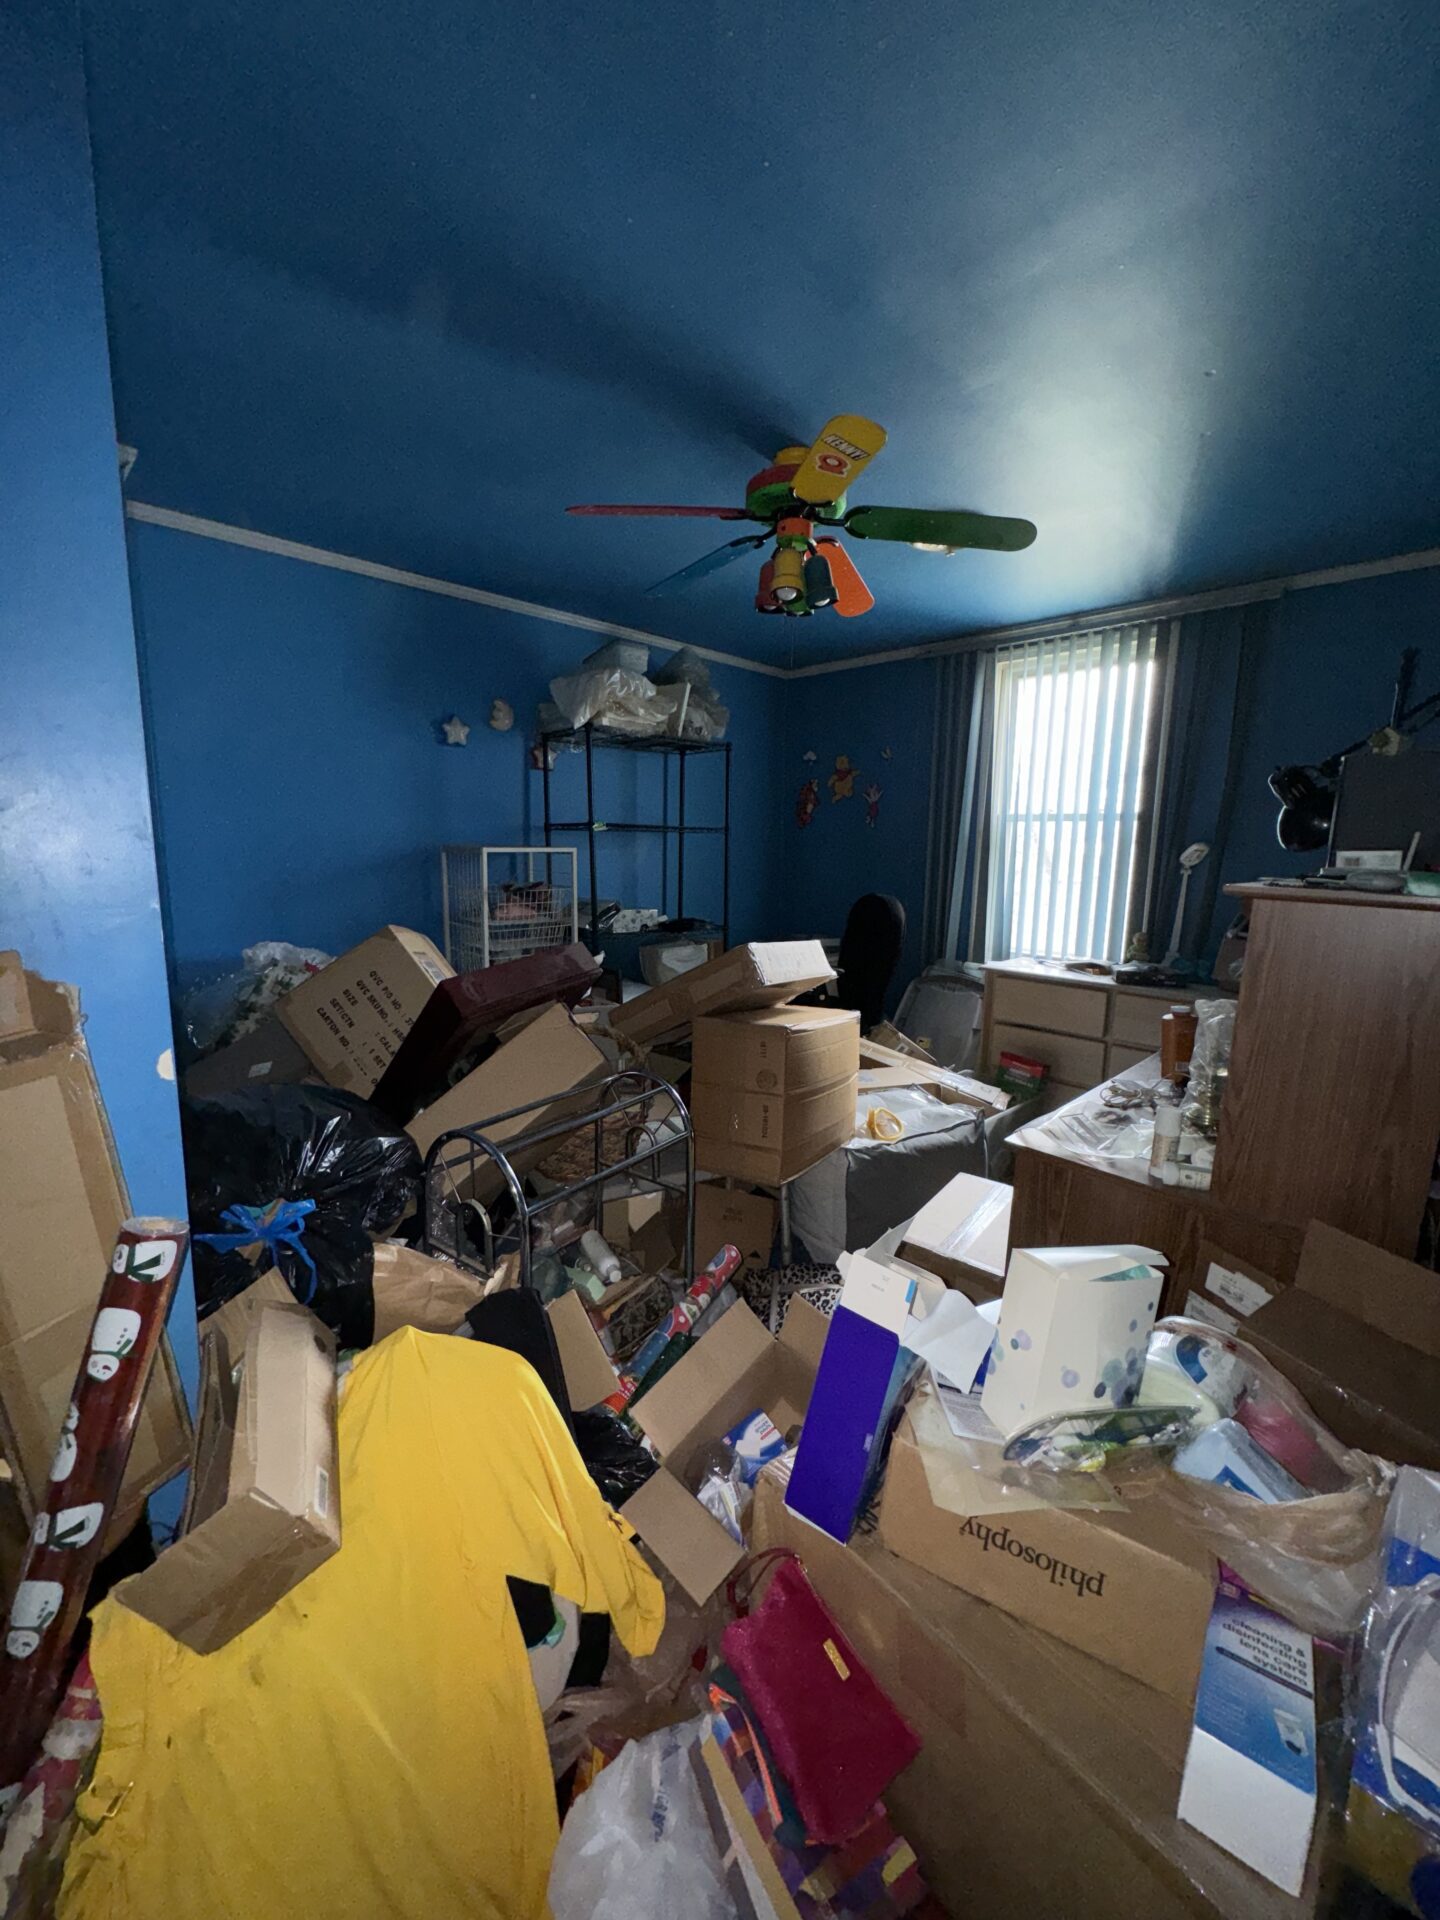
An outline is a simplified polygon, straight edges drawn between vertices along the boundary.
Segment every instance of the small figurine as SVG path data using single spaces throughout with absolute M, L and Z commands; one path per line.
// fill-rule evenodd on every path
M 859 769 L 852 764 L 847 755 L 841 754 L 835 760 L 834 769 L 827 782 L 831 792 L 832 804 L 853 797 L 855 784 Z

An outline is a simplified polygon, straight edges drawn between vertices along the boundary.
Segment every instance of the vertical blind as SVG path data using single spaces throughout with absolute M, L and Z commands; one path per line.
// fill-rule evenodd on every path
M 1155 624 L 1143 622 L 1001 647 L 995 655 L 989 858 L 986 877 L 985 957 L 1122 959 L 1140 833 L 1142 782 L 1157 685 Z

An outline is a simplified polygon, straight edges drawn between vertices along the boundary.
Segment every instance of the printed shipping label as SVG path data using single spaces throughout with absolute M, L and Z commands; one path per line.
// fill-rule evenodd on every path
M 1272 1296 L 1269 1291 L 1243 1274 L 1211 1261 L 1206 1278 L 1207 1289 L 1246 1318 L 1268 1303 Z

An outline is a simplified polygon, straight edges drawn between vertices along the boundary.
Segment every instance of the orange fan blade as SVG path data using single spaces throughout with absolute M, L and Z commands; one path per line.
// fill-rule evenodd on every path
M 836 596 L 835 604 L 837 613 L 843 617 L 857 617 L 866 613 L 874 607 L 874 598 L 854 562 L 839 542 L 831 538 L 821 538 L 816 543 L 816 549 L 828 560 Z

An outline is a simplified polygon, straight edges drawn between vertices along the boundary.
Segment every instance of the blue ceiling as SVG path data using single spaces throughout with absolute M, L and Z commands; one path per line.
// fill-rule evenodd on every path
M 1440 542 L 1440 11 L 1431 0 L 971 0 L 838 0 L 807 7 L 715 0 L 674 8 L 628 0 L 559 8 L 522 0 L 418 0 L 384 7 L 347 0 L 90 0 L 87 27 L 96 167 L 121 436 L 142 451 L 129 491 L 141 499 L 762 658 L 797 663 L 1081 608 L 1400 552 Z M 1041 530 L 1027 553 L 943 556 L 857 545 L 879 605 L 863 621 L 762 619 L 751 612 L 752 562 L 701 582 L 684 598 L 646 600 L 642 587 L 739 530 L 721 524 L 566 519 L 569 500 L 737 502 L 749 472 L 840 409 L 880 419 L 891 438 L 853 498 L 1027 515 Z

